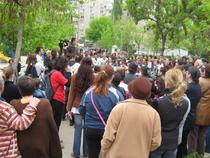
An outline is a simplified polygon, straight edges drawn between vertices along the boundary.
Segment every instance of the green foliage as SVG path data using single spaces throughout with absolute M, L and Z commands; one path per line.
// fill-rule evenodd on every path
M 115 40 L 115 44 L 123 50 L 127 51 L 131 50 L 134 46 L 134 37 L 135 39 L 134 35 L 136 34 L 136 27 L 139 27 L 131 20 L 122 19 L 118 21 L 117 21 L 114 27 L 114 34 Z
M 91 21 L 89 25 L 89 29 L 88 27 L 85 32 L 86 33 L 86 37 L 87 39 L 92 41 L 95 42 L 99 41 L 101 39 L 102 35 L 105 31 L 113 26 L 113 23 L 110 17 L 107 17 L 106 16 L 102 17 L 96 18 Z
M 24 2 L 28 2 L 24 7 L 26 13 L 25 20 L 23 39 L 22 54 L 29 51 L 34 51 L 37 46 L 42 46 L 48 49 L 54 48 L 58 48 L 58 44 L 60 39 L 64 39 L 65 38 L 69 39 L 74 34 L 75 30 L 74 26 L 71 21 L 72 17 L 75 13 L 72 11 L 74 10 L 72 4 L 67 0 L 54 0 L 53 2 L 48 0 L 33 0 Z M 0 49 L 5 51 L 10 50 L 15 51 L 17 40 L 17 35 L 19 27 L 19 16 L 20 6 L 11 1 L 4 0 L 0 5 L 0 45 Z
M 115 21 L 121 18 L 122 14 L 123 14 L 122 9 L 122 0 L 114 0 L 113 7 L 113 8 L 112 12 L 114 21 Z
M 199 154 L 194 153 L 189 155 L 185 158 L 206 158 L 202 155 L 199 155 Z M 208 158 L 209 158 L 209 157 L 208 156 Z
M 103 32 L 100 40 L 99 43 L 102 48 L 109 50 L 111 49 L 114 43 L 113 35 L 114 35 L 113 29 L 111 26 L 110 28 L 106 28 L 108 29 Z
M 152 30 L 155 34 L 155 39 L 161 43 L 156 43 L 157 47 L 159 45 L 163 53 L 165 46 L 169 48 L 183 48 L 187 49 L 191 52 L 200 54 L 208 52 L 210 48 L 209 43 L 210 43 L 209 38 L 209 32 L 210 28 L 209 24 L 210 14 L 209 0 L 190 0 L 186 1 L 174 0 L 146 0 L 142 1 L 136 0 L 127 0 L 126 2 L 127 6 L 126 6 L 128 10 L 136 22 L 141 20 L 145 20 L 148 24 L 150 30 Z
M 121 50 L 124 50 L 128 52 L 134 52 L 135 46 L 140 47 L 140 45 L 143 45 L 143 39 L 145 35 L 145 33 L 144 29 L 135 24 L 133 20 L 127 20 L 123 18 L 112 23 L 111 19 L 108 17 L 100 17 L 102 18 L 98 18 L 91 21 L 90 26 L 86 31 L 86 36 L 88 40 L 99 43 L 100 47 L 108 50 L 112 50 L 111 49 L 113 45 L 117 45 Z

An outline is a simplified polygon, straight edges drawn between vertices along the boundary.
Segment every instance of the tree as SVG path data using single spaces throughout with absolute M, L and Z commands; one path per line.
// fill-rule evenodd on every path
M 116 21 L 120 19 L 123 13 L 122 10 L 122 0 L 114 0 L 112 12 L 113 20 Z
M 188 50 L 193 53 L 205 53 L 210 50 L 209 45 L 210 42 L 208 37 L 210 28 L 209 23 L 210 11 L 209 4 L 209 0 L 172 0 L 174 1 L 168 0 L 149 0 L 145 1 L 131 0 L 127 0 L 126 3 L 129 11 L 135 20 L 137 22 L 141 20 L 146 20 L 147 23 L 149 23 L 148 28 L 154 32 L 156 41 L 161 41 L 161 54 L 163 55 L 164 50 L 166 46 L 169 48 L 184 48 Z M 157 47 L 159 45 L 156 43 Z
M 23 42 L 21 52 L 21 54 L 26 53 L 24 52 L 34 51 L 37 46 L 43 46 L 48 49 L 54 48 L 58 48 L 59 40 L 66 38 L 70 38 L 74 34 L 75 30 L 74 26 L 71 20 L 73 15 L 75 15 L 74 10 L 74 6 L 67 0 L 54 0 L 53 2 L 48 0 L 29 0 L 31 1 L 25 0 L 0 0 L 0 30 L 1 28 L 0 35 L 0 49 L 4 51 L 10 50 L 14 51 L 16 49 L 17 37 L 18 32 L 20 24 L 19 17 L 19 13 L 22 7 L 18 4 L 25 4 L 24 8 L 25 14 L 24 22 Z
M 114 31 L 115 45 L 116 45 L 121 48 L 121 49 L 126 51 L 130 51 L 134 49 L 135 41 L 134 37 L 137 32 L 136 33 L 137 29 L 138 26 L 131 20 L 121 19 L 116 22 L 114 26 Z
M 112 28 L 107 28 L 107 30 L 103 32 L 101 38 L 99 42 L 100 46 L 101 47 L 105 49 L 110 50 L 114 44 L 114 40 L 113 37 L 114 33 L 113 32 L 113 28 L 111 27 Z
M 136 22 L 143 20 L 152 21 L 154 25 L 151 25 L 151 29 L 155 29 L 156 35 L 161 41 L 161 55 L 163 55 L 165 48 L 167 40 L 168 35 L 172 36 L 178 32 L 182 24 L 182 21 L 184 17 L 182 14 L 181 6 L 181 2 L 178 0 L 172 0 L 174 1 L 168 0 L 149 0 L 145 1 L 131 0 L 127 0 L 126 2 L 128 10 L 130 13 L 134 18 Z
M 209 46 L 210 41 L 209 37 L 210 31 L 210 27 L 209 23 L 210 19 L 210 12 L 209 1 L 207 0 L 196 0 L 198 1 L 193 0 L 189 0 L 187 4 L 186 2 L 186 14 L 188 15 L 184 22 L 185 26 L 186 24 L 187 35 L 187 39 L 188 39 L 190 44 L 188 47 L 189 51 L 193 53 L 194 54 L 203 54 L 203 55 L 207 54 L 208 51 L 210 51 L 210 44 Z
M 91 21 L 89 25 L 89 29 L 88 27 L 85 32 L 86 36 L 87 39 L 92 41 L 95 42 L 99 41 L 101 38 L 103 33 L 108 29 L 113 27 L 113 24 L 111 18 L 109 17 L 103 16 L 105 17 L 102 17 L 96 18 Z

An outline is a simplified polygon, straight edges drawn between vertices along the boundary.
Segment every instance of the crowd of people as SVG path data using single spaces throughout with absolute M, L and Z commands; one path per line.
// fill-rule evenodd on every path
M 59 131 L 62 119 L 70 119 L 70 125 L 74 126 L 73 148 L 69 150 L 72 157 L 77 158 L 81 157 L 81 145 L 83 150 L 82 153 L 83 157 L 98 158 L 183 158 L 191 154 L 195 156 L 202 155 L 206 152 L 210 152 L 210 64 L 208 60 L 199 58 L 189 57 L 161 57 L 135 55 L 129 58 L 125 54 L 117 53 L 110 54 L 96 49 L 85 51 L 76 47 L 76 39 L 72 38 L 70 44 L 64 48 L 61 44 L 61 51 L 53 50 L 45 52 L 42 47 L 37 47 L 35 53 L 29 53 L 26 63 L 27 65 L 24 75 L 20 75 L 15 82 L 15 73 L 11 66 L 4 69 L 4 75 L 0 77 L 0 158 L 17 158 L 19 154 L 23 158 L 62 158 L 62 141 L 59 137 Z

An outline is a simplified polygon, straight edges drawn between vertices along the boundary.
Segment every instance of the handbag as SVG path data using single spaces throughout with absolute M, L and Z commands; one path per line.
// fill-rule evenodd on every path
M 94 107 L 94 108 L 96 111 L 100 119 L 104 126 L 106 126 L 106 124 L 98 109 L 95 103 L 93 98 L 93 94 L 92 93 L 94 92 L 91 92 L 91 101 Z

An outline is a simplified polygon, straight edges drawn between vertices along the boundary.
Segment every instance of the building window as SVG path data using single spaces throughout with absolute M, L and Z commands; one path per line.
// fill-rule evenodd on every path
M 94 19 L 94 14 L 91 14 L 90 19 Z

